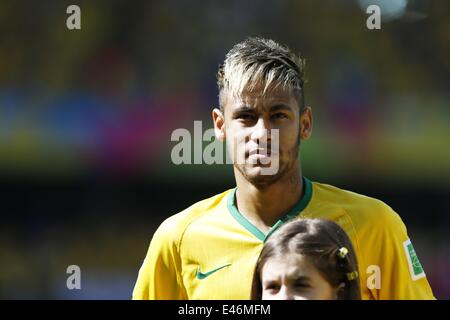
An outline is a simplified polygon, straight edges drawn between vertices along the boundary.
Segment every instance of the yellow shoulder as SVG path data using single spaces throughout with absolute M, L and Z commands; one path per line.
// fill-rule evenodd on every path
M 154 238 L 163 238 L 172 242 L 178 243 L 184 232 L 191 223 L 197 219 L 211 212 L 233 189 L 230 189 L 221 193 L 200 201 L 194 204 L 180 212 L 169 217 L 161 223 L 154 235 Z
M 313 182 L 313 197 L 316 196 L 318 201 L 324 203 L 328 203 L 333 206 L 336 206 L 345 211 L 345 212 L 355 225 L 355 227 L 362 227 L 369 224 L 371 228 L 375 228 L 379 227 L 393 229 L 404 228 L 404 225 L 400 217 L 391 207 L 381 200 L 354 192 L 339 188 L 331 185 Z

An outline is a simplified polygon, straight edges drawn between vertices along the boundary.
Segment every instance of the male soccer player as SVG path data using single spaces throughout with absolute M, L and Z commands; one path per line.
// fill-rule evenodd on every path
M 217 139 L 226 142 L 232 157 L 246 160 L 232 163 L 237 187 L 197 203 L 164 221 L 153 236 L 147 255 L 140 270 L 133 294 L 133 299 L 248 299 L 256 260 L 266 238 L 286 220 L 297 217 L 330 219 L 338 223 L 349 235 L 357 254 L 362 299 L 435 299 L 401 219 L 392 209 L 381 201 L 329 185 L 311 181 L 303 176 L 298 155 L 301 141 L 310 138 L 313 122 L 311 108 L 304 105 L 304 61 L 285 47 L 273 41 L 259 38 L 250 38 L 232 47 L 218 71 L 219 108 L 213 110 L 212 115 Z M 272 175 L 263 172 L 277 156 L 278 170 Z M 277 150 L 273 150 L 271 130 L 279 132 Z

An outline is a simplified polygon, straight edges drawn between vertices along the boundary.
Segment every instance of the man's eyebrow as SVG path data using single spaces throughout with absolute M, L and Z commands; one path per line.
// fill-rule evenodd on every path
M 269 111 L 272 112 L 281 111 L 283 110 L 288 111 L 292 111 L 292 109 L 289 105 L 281 103 L 280 104 L 276 104 L 272 106 L 270 106 Z M 255 109 L 251 107 L 244 105 L 241 106 L 233 110 L 233 112 L 234 114 L 239 113 L 246 113 L 244 112 L 254 113 L 255 111 Z
M 289 106 L 285 104 L 276 104 L 270 107 L 270 111 L 273 112 L 285 110 L 286 111 L 292 111 L 292 108 Z
M 254 108 L 249 107 L 244 105 L 245 106 L 241 106 L 233 110 L 233 113 L 238 113 L 251 112 L 255 112 Z
M 294 278 L 294 281 L 300 281 L 298 282 L 303 281 L 309 281 L 310 279 L 310 277 L 301 275 L 299 276 Z

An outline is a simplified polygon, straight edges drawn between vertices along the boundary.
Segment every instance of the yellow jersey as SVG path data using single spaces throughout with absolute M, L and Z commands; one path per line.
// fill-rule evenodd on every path
M 379 200 L 303 178 L 304 194 L 297 204 L 265 234 L 259 230 L 239 212 L 235 204 L 236 187 L 195 204 L 181 212 L 166 219 L 159 227 L 153 236 L 133 291 L 133 299 L 215 299 L 219 300 L 238 299 L 249 299 L 253 274 L 256 261 L 267 237 L 286 221 L 296 217 L 329 219 L 335 221 L 347 232 L 355 249 L 359 266 L 359 277 L 362 299 L 435 299 L 407 233 L 406 227 L 399 216 L 387 205 Z

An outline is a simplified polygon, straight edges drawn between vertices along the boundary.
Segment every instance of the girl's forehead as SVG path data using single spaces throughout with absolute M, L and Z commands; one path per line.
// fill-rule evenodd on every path
M 264 270 L 270 273 L 287 273 L 291 274 L 307 273 L 311 271 L 314 267 L 311 263 L 309 257 L 296 253 L 281 256 L 277 256 L 269 258 L 264 265 L 263 270 Z

